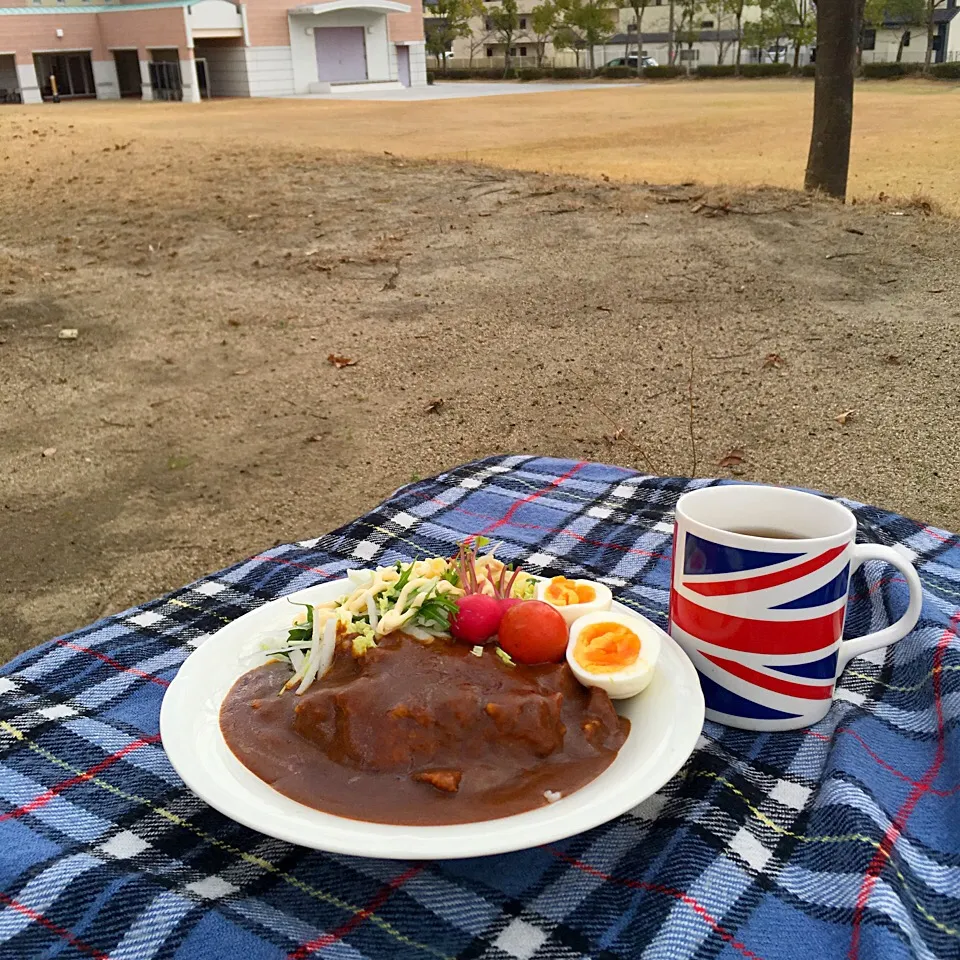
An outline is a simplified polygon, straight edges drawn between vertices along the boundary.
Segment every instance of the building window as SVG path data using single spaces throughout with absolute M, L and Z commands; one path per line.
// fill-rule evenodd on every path
M 701 23 L 701 29 L 707 29 L 712 28 L 716 25 L 713 20 L 702 20 Z
M 902 44 L 904 47 L 908 47 L 910 45 L 911 37 L 911 31 L 908 30 L 903 33 Z
M 492 47 L 487 47 L 486 50 L 486 55 L 488 58 L 493 57 L 494 53 L 494 51 Z
M 487 17 L 485 20 L 485 28 L 488 32 L 493 29 L 493 24 L 491 18 Z
M 512 57 L 516 56 L 516 49 L 515 47 L 511 47 L 509 51 L 509 55 Z
M 875 50 L 876 38 L 876 29 L 868 29 L 863 31 L 862 50 L 865 51 L 871 51 Z
M 685 50 L 680 50 L 680 54 L 679 59 L 682 61 L 697 61 L 699 58 L 699 50 L 693 49 L 687 49 Z
M 527 55 L 527 47 L 525 46 L 520 46 L 519 51 L 521 52 L 519 53 L 520 57 L 526 57 Z
M 525 17 L 521 17 L 519 20 L 519 28 L 522 30 L 526 30 L 527 26 L 527 21 Z

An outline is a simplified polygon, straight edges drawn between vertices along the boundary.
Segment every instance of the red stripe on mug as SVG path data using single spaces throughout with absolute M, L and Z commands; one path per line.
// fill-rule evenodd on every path
M 843 607 L 823 617 L 792 621 L 746 619 L 711 610 L 695 604 L 672 589 L 671 594 L 671 621 L 693 638 L 734 651 L 771 656 L 806 653 L 831 647 L 841 636 L 845 611 Z
M 771 676 L 752 669 L 739 662 L 720 658 L 701 651 L 701 655 L 734 676 L 772 692 L 798 698 L 816 700 L 829 699 L 832 695 L 833 685 L 806 685 Z
M 740 594 L 773 587 L 784 584 L 813 572 L 825 566 L 847 549 L 848 544 L 842 544 L 807 561 L 777 572 L 742 579 L 706 582 L 692 582 L 684 579 L 683 584 L 685 588 L 704 596 L 718 596 Z

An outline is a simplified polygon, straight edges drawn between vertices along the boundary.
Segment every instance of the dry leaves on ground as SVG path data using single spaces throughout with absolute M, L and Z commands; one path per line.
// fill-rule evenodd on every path
M 734 449 L 718 461 L 717 466 L 729 468 L 741 465 L 745 459 L 745 452 L 741 449 Z
M 851 409 L 839 414 L 834 418 L 839 424 L 844 425 L 857 414 Z
M 763 363 L 763 369 L 773 368 L 780 369 L 787 362 L 777 353 L 769 353 Z
M 328 362 L 337 369 L 357 365 L 358 361 L 345 356 L 334 353 L 330 353 L 327 358 Z

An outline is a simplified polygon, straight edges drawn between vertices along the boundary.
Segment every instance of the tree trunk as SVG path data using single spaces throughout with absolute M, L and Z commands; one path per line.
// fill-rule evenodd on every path
M 848 176 L 853 109 L 854 65 L 858 33 L 857 0 L 819 0 L 817 21 L 817 45 L 813 124 L 804 185 L 806 190 L 820 190 L 834 197 L 845 199 Z
M 896 58 L 896 63 L 902 63 L 902 58 L 904 46 L 904 39 L 905 35 L 903 32 L 900 37 Z
M 511 67 L 511 56 L 510 52 L 512 39 L 512 33 L 506 37 L 506 40 L 504 54 L 505 52 L 505 62 L 504 77 L 506 78 L 510 71 Z
M 734 72 L 735 76 L 739 76 L 741 63 L 742 51 L 742 8 L 737 12 L 736 19 L 737 34 L 735 68 Z
M 793 68 L 794 72 L 797 72 L 799 69 L 799 62 L 801 45 L 799 37 L 795 41 L 794 57 Z
M 933 43 L 935 32 L 934 15 L 937 4 L 937 0 L 927 0 L 927 40 L 923 70 L 923 74 L 929 74 L 930 70 L 933 50 Z
M 675 45 L 674 41 L 675 27 L 675 0 L 670 0 L 669 4 L 668 49 L 668 57 L 669 65 L 673 66 L 675 58 Z
M 643 72 L 643 43 L 642 22 L 645 8 L 641 8 L 637 14 L 636 21 L 637 31 L 636 29 L 637 41 L 637 76 L 642 78 Z
M 589 44 L 589 52 L 590 70 L 591 76 L 595 75 L 596 70 L 595 63 L 595 44 L 591 41 Z
M 857 0 L 856 8 L 857 26 L 856 68 L 857 67 L 858 72 L 862 66 L 863 58 L 863 47 L 865 24 L 865 10 L 866 0 Z

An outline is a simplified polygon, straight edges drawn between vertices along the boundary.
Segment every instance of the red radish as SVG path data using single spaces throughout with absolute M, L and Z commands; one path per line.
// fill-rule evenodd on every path
M 460 597 L 457 601 L 458 613 L 450 620 L 450 632 L 455 639 L 470 645 L 483 644 L 495 635 L 503 615 L 503 609 L 500 601 L 493 597 L 477 593 Z
M 515 597 L 507 597 L 499 600 L 501 611 L 504 613 L 517 604 L 524 602 L 523 598 Z

